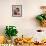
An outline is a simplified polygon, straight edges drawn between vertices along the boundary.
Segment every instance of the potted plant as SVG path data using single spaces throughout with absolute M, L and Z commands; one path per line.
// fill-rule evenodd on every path
M 46 14 L 43 14 L 36 16 L 36 19 L 39 20 L 40 23 L 42 27 L 46 27 Z
M 8 38 L 10 41 L 7 42 L 10 42 L 12 37 L 13 36 L 17 36 L 18 31 L 17 30 L 15 26 L 6 26 L 5 33 Z
M 41 14 L 37 16 L 36 17 L 37 21 L 38 19 L 42 27 L 46 27 L 46 6 L 41 6 L 40 9 L 42 10 L 42 14 Z

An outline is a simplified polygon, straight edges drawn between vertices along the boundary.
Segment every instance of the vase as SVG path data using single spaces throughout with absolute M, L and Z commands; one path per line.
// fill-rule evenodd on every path
M 43 27 L 46 27 L 46 20 L 43 20 L 41 23 L 42 28 Z
M 16 36 L 12 36 L 11 41 L 12 39 L 12 44 L 16 43 L 13 41 L 18 37 Z
M 7 39 L 7 43 L 10 44 L 13 42 L 9 39 Z

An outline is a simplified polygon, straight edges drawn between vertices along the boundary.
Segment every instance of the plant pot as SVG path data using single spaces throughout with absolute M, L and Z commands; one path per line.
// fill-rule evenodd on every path
M 7 39 L 7 43 L 10 44 L 13 42 L 9 39 Z
M 14 40 L 18 37 L 16 36 L 12 36 L 12 38 L 11 39 L 13 44 L 14 44 Z
M 43 20 L 41 23 L 42 28 L 43 27 L 46 27 L 46 20 Z

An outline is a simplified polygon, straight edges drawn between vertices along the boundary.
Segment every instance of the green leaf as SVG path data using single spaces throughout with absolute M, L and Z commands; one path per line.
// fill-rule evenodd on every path
M 40 21 L 44 20 L 44 18 L 40 15 L 39 15 L 35 18 Z
M 45 18 L 46 20 L 46 16 L 45 14 Z

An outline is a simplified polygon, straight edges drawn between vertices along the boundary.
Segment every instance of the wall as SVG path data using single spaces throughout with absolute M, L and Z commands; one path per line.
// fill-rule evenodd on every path
M 17 27 L 18 31 L 19 31 L 18 36 L 21 36 L 23 34 L 25 36 L 31 36 L 31 34 L 35 34 L 36 33 L 36 29 L 42 29 L 46 30 L 45 28 L 43 28 L 39 27 L 38 23 L 36 22 L 35 17 L 36 15 L 41 13 L 41 11 L 39 7 L 43 5 L 46 5 L 46 0 L 0 0 L 0 34 L 2 34 L 3 33 L 4 35 L 4 30 L 6 25 L 15 25 Z M 18 4 L 22 5 L 22 17 L 12 17 L 12 5 L 17 5 L 15 4 L 19 5 Z

